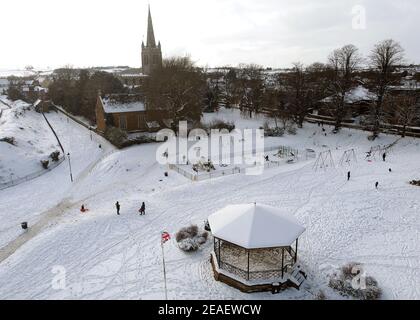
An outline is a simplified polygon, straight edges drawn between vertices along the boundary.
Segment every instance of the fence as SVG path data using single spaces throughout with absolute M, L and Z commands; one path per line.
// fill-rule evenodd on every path
M 305 117 L 306 122 L 315 123 L 322 122 L 327 125 L 334 125 L 335 123 L 334 119 L 330 117 L 324 116 L 314 115 L 312 114 Z M 386 134 L 401 135 L 402 133 L 403 126 L 398 125 L 386 124 L 382 123 L 380 126 L 382 132 Z M 371 132 L 373 130 L 367 126 L 364 126 L 344 121 L 341 125 L 343 127 L 365 131 Z M 405 136 L 420 138 L 420 128 L 416 127 L 407 126 Z
M 238 174 L 246 172 L 246 168 L 236 167 L 228 169 L 212 171 L 208 172 L 191 172 L 182 168 L 176 164 L 169 164 L 169 169 L 174 171 L 193 181 L 202 181 L 211 179 L 218 178 L 229 175 Z M 298 160 L 299 151 L 300 150 L 285 146 L 273 146 L 264 148 L 264 152 L 278 151 L 278 157 L 283 158 L 287 158 L 292 157 L 294 162 Z M 265 161 L 264 168 L 280 167 L 283 163 L 279 161 Z M 252 152 L 256 152 L 255 150 Z
M 218 250 L 214 249 L 214 253 L 219 269 L 226 271 L 236 276 L 249 281 L 280 279 L 284 279 L 284 276 L 293 269 L 294 264 L 293 260 L 287 259 L 284 260 L 284 266 L 282 271 L 281 265 L 278 269 L 256 270 L 246 270 L 240 267 L 234 265 L 223 260 L 221 256 L 219 256 Z
M 65 159 L 64 155 L 59 161 L 55 162 L 52 163 L 48 168 L 49 169 L 44 169 L 34 173 L 28 175 L 23 177 L 19 177 L 15 179 L 10 179 L 12 180 L 2 183 L 0 183 L 0 190 L 6 189 L 17 185 L 21 183 L 29 181 L 41 176 L 59 166 Z

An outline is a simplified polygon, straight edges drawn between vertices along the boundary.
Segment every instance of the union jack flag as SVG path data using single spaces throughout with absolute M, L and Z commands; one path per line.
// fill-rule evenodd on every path
M 167 232 L 162 232 L 161 236 L 161 240 L 162 244 L 166 243 L 167 241 L 171 239 L 171 237 L 169 233 Z

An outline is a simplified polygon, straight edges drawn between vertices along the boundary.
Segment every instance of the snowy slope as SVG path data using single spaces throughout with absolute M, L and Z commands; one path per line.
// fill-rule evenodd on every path
M 346 182 L 347 166 L 314 172 L 311 160 L 306 164 L 299 163 L 266 170 L 261 176 L 234 175 L 212 180 L 194 183 L 173 172 L 166 178 L 163 174 L 166 169 L 155 162 L 156 144 L 136 146 L 120 151 L 108 150 L 99 155 L 83 130 L 57 118 L 53 121 L 69 139 L 64 144 L 71 147 L 76 159 L 85 165 L 79 164 L 76 184 L 70 187 L 66 170 L 54 172 L 50 179 L 60 182 L 56 189 L 46 185 L 52 198 L 61 205 L 49 212 L 51 220 L 13 254 L 7 257 L 0 252 L 0 298 L 47 299 L 160 299 L 164 297 L 159 233 L 164 229 L 172 234 L 190 223 L 202 224 L 209 215 L 229 204 L 256 202 L 279 207 L 296 217 L 307 228 L 300 241 L 300 259 L 309 276 L 307 283 L 301 291 L 290 289 L 275 297 L 269 293 L 246 295 L 214 280 L 209 262 L 211 241 L 196 254 L 191 255 L 180 252 L 173 239 L 165 245 L 167 265 L 169 299 L 312 299 L 322 288 L 329 298 L 340 298 L 327 287 L 327 275 L 334 267 L 350 261 L 364 263 L 368 275 L 374 276 L 383 288 L 385 299 L 420 299 L 420 278 L 419 273 L 420 255 L 419 230 L 420 188 L 410 186 L 407 182 L 412 179 L 420 179 L 420 140 L 408 138 L 399 141 L 389 155 L 386 163 L 379 160 L 366 162 L 363 154 L 376 144 L 390 144 L 396 140 L 396 136 L 383 136 L 373 144 L 367 140 L 367 133 L 346 129 L 337 135 L 328 134 L 326 138 L 317 126 L 308 124 L 294 136 L 285 135 L 267 142 L 300 147 L 311 147 L 317 151 L 331 149 L 336 163 L 346 149 L 355 148 L 359 161 L 351 165 L 352 181 Z M 10 215 L 35 207 L 12 196 L 40 186 L 42 179 L 14 188 L 13 193 L 0 192 L 0 200 L 10 199 Z M 206 115 L 207 119 L 216 117 L 235 121 L 238 127 L 259 127 L 264 120 L 240 119 L 238 112 L 224 110 L 218 114 Z M 54 290 L 51 285 L 57 265 L 66 269 L 66 289 Z M 142 201 L 146 201 L 146 216 L 139 217 L 138 209 Z M 118 200 L 122 204 L 121 216 L 116 216 L 114 204 Z M 91 210 L 86 214 L 81 214 L 79 208 L 83 202 Z M 381 182 L 378 190 L 373 186 L 376 181 Z M 6 221 L 9 217 L 0 216 L 1 222 Z
M 60 150 L 56 139 L 41 114 L 35 112 L 30 105 L 22 101 L 9 102 L 8 104 L 13 108 L 3 108 L 0 120 L 0 139 L 7 138 L 15 138 L 15 145 L 6 142 L 0 141 L 0 184 L 15 179 L 21 178 L 38 171 L 43 171 L 40 160 L 48 160 L 49 156 L 52 152 Z M 3 96 L 1 100 L 5 100 Z
M 48 210 L 52 210 L 66 198 L 69 190 L 73 187 L 70 181 L 68 160 L 67 160 L 51 171 L 34 180 L 19 185 L 11 188 L 0 191 L 0 247 L 2 247 L 22 233 L 18 227 L 22 221 L 28 221 L 30 225 L 34 225 Z M 93 135 L 93 140 L 90 139 L 90 132 L 83 127 L 70 120 L 69 122 L 63 115 L 53 112 L 46 115 L 50 122 L 55 129 L 63 144 L 66 152 L 71 153 L 71 158 L 73 175 L 76 181 L 96 162 L 104 156 L 115 149 L 101 137 Z M 34 112 L 30 112 L 32 117 L 40 121 L 38 125 L 48 126 L 43 118 L 38 119 L 40 115 Z M 51 131 L 47 131 L 52 141 L 56 141 Z M 101 143 L 103 148 L 99 149 L 98 144 Z M 0 249 L 0 257 L 2 252 Z

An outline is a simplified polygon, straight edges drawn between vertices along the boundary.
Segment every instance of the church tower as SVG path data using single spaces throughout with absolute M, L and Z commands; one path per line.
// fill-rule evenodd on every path
M 147 42 L 146 45 L 142 41 L 142 50 L 141 54 L 142 58 L 142 66 L 143 74 L 150 75 L 152 71 L 162 67 L 162 54 L 160 41 L 156 46 L 156 42 L 154 32 L 152 19 L 149 5 L 148 16 Z

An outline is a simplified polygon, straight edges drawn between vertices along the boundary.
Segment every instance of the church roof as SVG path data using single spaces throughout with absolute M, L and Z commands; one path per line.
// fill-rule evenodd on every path
M 155 38 L 153 24 L 151 14 L 150 7 L 149 5 L 148 17 L 148 21 L 147 40 L 147 47 L 156 47 L 156 43 Z

